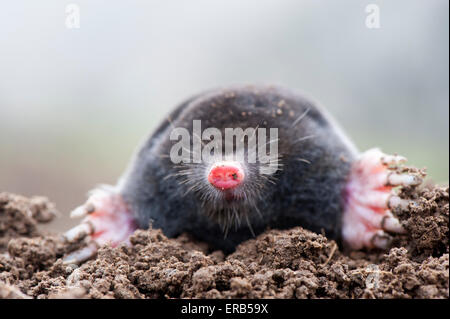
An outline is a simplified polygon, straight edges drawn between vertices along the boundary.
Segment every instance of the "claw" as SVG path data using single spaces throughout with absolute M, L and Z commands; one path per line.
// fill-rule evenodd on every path
M 95 230 L 93 224 L 87 221 L 76 226 L 64 233 L 63 237 L 68 241 L 71 242 L 77 242 L 81 240 L 87 236 L 93 234 Z
M 391 209 L 396 208 L 407 209 L 412 201 L 403 199 L 389 191 L 383 190 L 385 191 L 374 190 L 376 191 L 371 191 L 365 194 L 355 194 L 355 198 L 358 203 L 374 208 L 387 208 Z
M 407 160 L 405 157 L 397 155 L 385 155 L 381 157 L 381 162 L 382 164 L 387 166 L 392 165 L 397 165 L 405 163 Z
M 404 230 L 397 218 L 392 215 L 391 211 L 387 210 L 377 211 L 372 208 L 372 207 L 364 205 L 358 203 L 354 203 L 350 208 L 356 216 L 352 217 L 357 218 L 361 220 L 364 225 L 366 230 L 375 228 L 384 230 L 395 233 L 404 233 Z
M 381 228 L 387 231 L 395 233 L 402 234 L 406 233 L 406 231 L 401 224 L 398 219 L 394 217 L 390 211 L 382 218 L 381 223 L 381 225 L 380 223 Z
M 353 165 L 346 188 L 346 206 L 344 211 L 342 233 L 345 244 L 354 249 L 366 248 L 387 248 L 391 242 L 391 238 L 386 232 L 403 234 L 405 230 L 397 218 L 393 216 L 391 210 L 398 209 L 406 209 L 414 202 L 400 198 L 394 191 L 395 186 L 418 186 L 422 181 L 422 177 L 409 172 L 398 165 L 407 160 L 401 156 L 390 156 L 383 153 L 378 149 L 372 149 L 362 154 Z
M 422 183 L 422 178 L 416 175 L 402 174 L 392 173 L 388 175 L 387 181 L 387 185 L 392 186 L 400 186 L 398 185 L 405 186 L 416 186 Z
M 94 212 L 95 212 L 96 208 L 95 208 L 94 204 L 90 203 L 86 203 L 86 204 L 79 206 L 73 210 L 70 214 L 70 218 L 79 218 L 84 217 Z
M 382 231 L 378 231 L 373 235 L 371 236 L 370 241 L 370 242 L 372 246 L 373 247 L 381 249 L 385 249 L 388 248 L 392 241 L 392 237 Z
M 81 223 L 63 234 L 63 238 L 69 242 L 78 242 L 88 236 L 89 244 L 85 247 L 70 254 L 62 260 L 66 263 L 80 263 L 94 256 L 100 246 L 107 244 L 114 247 L 123 242 L 127 243 L 129 235 L 137 228 L 133 215 L 128 206 L 118 191 L 112 187 L 106 187 L 92 191 L 85 205 L 78 206 L 71 214 L 71 217 L 84 217 Z
M 403 199 L 396 195 L 391 195 L 388 202 L 388 208 L 392 209 L 396 208 L 407 209 L 410 203 L 412 203 L 412 201 Z
M 91 258 L 96 254 L 98 249 L 98 245 L 93 241 L 86 246 L 76 251 L 71 253 L 65 257 L 63 259 L 63 263 L 67 265 L 68 264 L 79 264 Z

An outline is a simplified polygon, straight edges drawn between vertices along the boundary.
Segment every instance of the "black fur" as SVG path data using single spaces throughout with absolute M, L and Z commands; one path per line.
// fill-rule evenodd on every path
M 147 228 L 151 222 L 153 228 L 160 228 L 167 236 L 172 237 L 186 231 L 198 238 L 228 252 L 233 251 L 237 244 L 269 228 L 285 229 L 299 225 L 316 232 L 325 232 L 328 237 L 340 240 L 341 218 L 344 201 L 344 188 L 351 164 L 357 152 L 325 112 L 316 105 L 299 94 L 285 88 L 260 86 L 241 86 L 209 91 L 191 98 L 176 108 L 142 146 L 121 182 L 121 193 L 133 211 L 140 228 Z M 174 142 L 169 140 L 170 131 L 175 127 L 185 127 L 192 133 L 192 120 L 202 120 L 202 128 L 215 127 L 222 130 L 226 127 L 254 127 L 278 128 L 280 161 L 282 165 L 270 181 L 257 174 L 255 169 L 246 179 L 248 183 L 243 189 L 247 198 L 230 203 L 219 199 L 204 203 L 202 199 L 202 190 L 188 192 L 189 182 L 183 183 L 179 165 L 173 164 L 167 156 Z M 227 208 L 230 204 L 238 213 L 238 219 L 224 232 L 224 223 L 210 215 L 230 214 Z M 199 164 L 189 164 L 188 168 L 201 172 L 204 168 Z M 220 212 L 214 212 L 215 208 L 221 207 Z M 203 187 L 212 187 L 206 183 Z M 254 191 L 256 186 L 260 193 Z

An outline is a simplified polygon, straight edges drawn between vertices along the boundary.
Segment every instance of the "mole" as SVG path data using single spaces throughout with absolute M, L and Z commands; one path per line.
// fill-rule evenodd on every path
M 391 212 L 394 207 L 408 207 L 409 201 L 398 197 L 396 190 L 404 186 L 419 185 L 422 181 L 419 175 L 399 169 L 407 159 L 397 155 L 385 155 L 377 147 L 361 153 L 326 110 L 316 102 L 295 90 L 279 86 L 257 85 L 241 85 L 210 90 L 191 97 L 174 109 L 139 147 L 125 172 L 115 185 L 101 185 L 89 193 L 87 201 L 72 212 L 70 217 L 83 217 L 82 222 L 64 234 L 65 241 L 89 240 L 87 246 L 64 257 L 66 263 L 81 262 L 92 257 L 101 245 L 127 243 L 129 237 L 136 229 L 159 228 L 168 238 L 187 233 L 217 249 L 230 254 L 239 243 L 254 237 L 268 229 L 286 229 L 298 226 L 325 235 L 346 249 L 386 249 L 392 240 L 390 233 L 405 233 L 404 228 Z

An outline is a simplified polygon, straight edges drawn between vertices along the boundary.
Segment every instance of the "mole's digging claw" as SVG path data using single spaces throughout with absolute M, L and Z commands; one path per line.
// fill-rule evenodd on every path
M 74 227 L 63 234 L 64 239 L 70 242 L 76 242 L 81 240 L 87 236 L 92 234 L 95 230 L 92 224 L 88 222 L 84 222 Z
M 376 248 L 383 249 L 384 249 L 388 248 L 392 241 L 392 237 L 385 233 L 381 231 L 377 231 L 373 236 L 372 235 L 370 241 L 372 246 Z
M 94 242 L 90 242 L 87 246 L 73 252 L 63 258 L 63 263 L 66 264 L 79 264 L 95 256 L 97 252 L 98 248 L 98 245 Z
M 391 212 L 388 212 L 382 219 L 380 225 L 381 228 L 389 232 L 398 233 L 405 233 L 406 231 L 401 224 L 398 219 L 393 216 Z
M 343 216 L 342 232 L 344 243 L 353 249 L 370 248 L 384 248 L 388 247 L 390 240 L 384 231 L 395 233 L 404 233 L 405 231 L 400 222 L 391 214 L 391 209 L 407 209 L 411 201 L 399 198 L 394 191 L 394 186 L 418 186 L 422 181 L 421 177 L 407 172 L 403 173 L 396 167 L 388 167 L 392 164 L 397 165 L 404 162 L 406 158 L 399 156 L 389 156 L 376 149 L 372 149 L 364 153 L 360 157 L 353 165 L 346 188 L 346 204 Z
M 388 202 L 388 208 L 392 209 L 396 208 L 407 209 L 410 203 L 413 203 L 413 201 L 409 200 L 403 199 L 396 195 L 391 195 Z
M 390 173 L 387 178 L 387 182 L 386 185 L 391 186 L 416 186 L 422 183 L 422 178 L 416 175 L 408 174 L 407 174 Z
M 80 206 L 73 211 L 71 215 L 77 217 L 85 216 L 81 223 L 68 231 L 62 236 L 69 242 L 79 241 L 89 235 L 90 244 L 86 247 L 75 252 L 66 257 L 65 260 L 74 260 L 83 261 L 91 257 L 96 252 L 98 247 L 103 245 L 108 244 L 114 247 L 123 242 L 127 242 L 129 235 L 137 228 L 133 216 L 119 193 L 113 187 L 105 188 L 106 187 L 93 191 L 85 205 Z
M 86 204 L 79 206 L 70 213 L 70 218 L 79 218 L 84 217 L 94 212 L 96 209 L 93 203 L 86 203 Z

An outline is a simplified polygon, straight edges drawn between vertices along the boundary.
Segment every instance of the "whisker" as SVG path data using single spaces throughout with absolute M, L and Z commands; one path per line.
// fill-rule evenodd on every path
M 249 137 L 248 140 L 249 141 L 253 139 L 259 126 L 259 124 L 253 129 L 253 133 L 252 136 Z M 244 142 L 243 141 L 246 135 L 243 135 L 240 141 L 240 142 Z
M 309 107 L 308 107 L 305 112 L 300 115 L 292 124 L 291 127 L 294 127 L 296 125 L 307 115 L 311 108 Z
M 176 176 L 176 174 L 174 173 L 170 174 L 169 174 L 165 176 L 164 176 L 162 180 L 164 181 L 169 179 L 170 178 Z
M 295 160 L 309 164 L 311 164 L 311 162 L 310 161 L 303 158 L 298 158 Z
M 274 139 L 267 142 L 263 145 L 260 147 L 263 147 L 267 145 L 268 144 L 270 144 L 281 139 L 278 138 L 276 139 Z M 259 148 L 259 145 L 258 146 Z
M 246 222 L 251 233 L 253 237 L 256 237 L 255 233 L 252 227 L 249 219 L 248 214 L 245 214 L 245 216 Z
M 194 154 L 196 153 L 184 147 L 181 148 L 186 151 L 190 154 Z
M 300 138 L 293 142 L 295 143 L 292 144 L 295 144 L 302 141 L 315 137 L 317 136 L 315 135 L 307 135 L 309 136 L 305 136 L 301 138 Z
M 205 145 L 202 139 L 194 132 L 193 131 L 193 135 L 201 142 L 204 147 Z
M 254 208 L 260 218 L 262 219 L 263 217 L 262 213 L 260 211 L 256 205 L 253 205 Z

